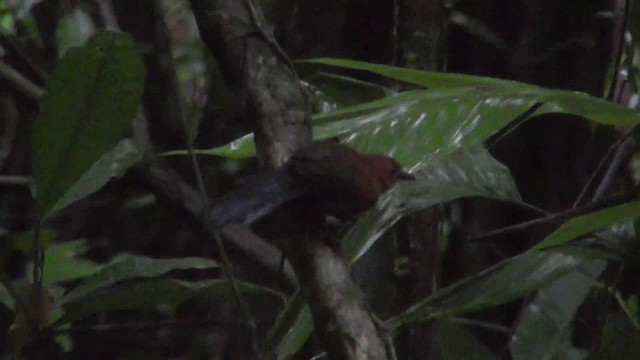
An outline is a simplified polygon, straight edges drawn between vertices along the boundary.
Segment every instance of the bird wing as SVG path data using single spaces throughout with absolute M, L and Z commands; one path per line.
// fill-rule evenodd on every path
M 303 194 L 305 190 L 284 171 L 276 172 L 255 177 L 236 190 L 217 199 L 208 212 L 208 225 L 217 228 L 234 223 L 250 224 L 270 213 L 276 208 L 285 202 L 293 199 Z

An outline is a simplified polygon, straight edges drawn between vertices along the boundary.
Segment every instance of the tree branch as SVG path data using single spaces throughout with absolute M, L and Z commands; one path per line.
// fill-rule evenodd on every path
M 282 58 L 261 24 L 256 23 L 255 5 L 245 6 L 247 2 L 234 0 L 190 0 L 191 5 L 202 37 L 216 59 L 228 83 L 236 86 L 237 91 L 243 96 L 246 117 L 254 130 L 258 161 L 264 168 L 275 169 L 281 167 L 296 150 L 311 141 L 309 105 L 306 95 L 294 72 Z M 283 210 L 281 219 L 276 214 L 276 223 L 280 225 L 278 237 L 285 240 L 283 245 L 297 275 L 312 312 L 316 329 L 322 335 L 330 359 L 391 359 L 386 352 L 384 337 L 371 314 L 366 310 L 358 288 L 353 283 L 347 262 L 324 243 L 326 231 L 324 221 L 302 204 L 294 203 Z
M 633 193 L 625 192 L 608 197 L 595 202 L 589 203 L 581 207 L 575 207 L 559 212 L 551 214 L 535 219 L 512 225 L 484 233 L 469 239 L 469 241 L 486 241 L 492 238 L 525 230 L 535 226 L 546 224 L 559 224 L 574 217 L 594 212 L 612 206 L 618 205 L 631 200 L 635 197 Z

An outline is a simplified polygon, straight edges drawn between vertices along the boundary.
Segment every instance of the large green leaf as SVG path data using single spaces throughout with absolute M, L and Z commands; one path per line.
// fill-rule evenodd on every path
M 421 160 L 436 153 L 442 155 L 453 152 L 462 147 L 474 145 L 488 138 L 536 105 L 541 96 L 536 93 L 527 93 L 519 94 L 507 89 L 464 88 L 438 91 L 412 91 L 395 95 L 372 102 L 318 115 L 315 120 L 323 123 L 314 128 L 314 140 L 321 140 L 338 137 L 360 151 L 391 154 L 404 165 L 410 167 Z M 255 155 L 255 149 L 252 135 L 247 135 L 226 145 L 213 149 L 196 151 L 200 154 L 221 156 L 235 159 Z M 165 155 L 185 155 L 186 151 L 173 151 Z
M 480 273 L 438 291 L 428 298 L 421 301 L 396 317 L 389 320 L 388 323 L 393 329 L 408 323 L 427 321 L 426 320 L 472 312 L 506 303 L 515 300 L 568 274 L 581 264 L 585 257 L 585 253 L 573 248 L 544 251 L 531 250 L 523 254 L 504 261 Z
M 579 115 L 605 125 L 629 126 L 640 123 L 640 114 L 617 105 L 581 93 L 537 88 L 522 90 L 500 87 L 492 88 L 477 87 L 440 90 L 417 90 L 405 92 L 370 102 L 316 115 L 314 121 L 321 124 L 314 127 L 314 140 L 320 140 L 338 137 L 360 151 L 393 154 L 403 165 L 411 167 L 418 161 L 415 157 L 425 157 L 450 153 L 460 148 L 477 144 L 485 140 L 505 127 L 538 104 L 543 104 L 533 113 L 538 115 L 559 112 Z M 198 154 L 219 156 L 235 159 L 256 155 L 253 137 L 250 133 L 222 147 L 205 150 L 196 150 Z M 186 151 L 173 151 L 165 155 L 187 155 Z
M 487 101 L 495 100 L 492 96 L 493 92 L 509 91 L 515 96 L 534 96 L 537 101 L 544 104 L 536 113 L 540 114 L 555 112 L 568 113 L 585 117 L 600 123 L 619 126 L 628 125 L 634 125 L 640 123 L 640 115 L 636 112 L 619 105 L 579 92 L 547 89 L 534 85 L 507 80 L 457 74 L 441 73 L 410 69 L 343 59 L 314 59 L 307 62 L 334 66 L 371 72 L 379 75 L 425 87 L 438 90 L 449 89 L 458 92 L 462 95 L 466 89 L 476 88 L 481 92 L 485 92 Z
M 326 58 L 319 58 L 317 59 L 305 60 L 304 62 L 323 65 L 327 65 L 374 73 L 382 76 L 433 89 L 443 89 L 465 87 L 486 86 L 491 87 L 506 86 L 512 88 L 533 88 L 536 86 L 518 82 L 477 76 L 426 71 L 364 62 L 360 61 L 346 59 Z
M 617 126 L 634 126 L 640 124 L 640 113 L 632 109 L 627 108 L 617 104 L 579 92 L 562 90 L 546 90 L 543 99 L 544 105 L 539 108 L 535 114 L 556 113 L 566 113 L 581 116 L 601 124 Z
M 84 47 L 70 49 L 57 65 L 47 83 L 47 94 L 41 104 L 41 111 L 38 119 L 34 126 L 32 139 L 33 159 L 36 174 L 35 183 L 36 192 L 42 216 L 48 215 L 62 195 L 105 153 L 111 149 L 123 135 L 138 107 L 143 88 L 144 72 L 143 64 L 133 42 L 127 34 L 104 32 L 95 35 Z
M 589 214 L 576 217 L 570 220 L 544 239 L 542 242 L 537 245 L 537 249 L 542 249 L 563 244 L 580 236 L 621 223 L 626 220 L 636 218 L 640 216 L 640 200 L 615 206 Z
M 197 297 L 219 298 L 233 296 L 233 291 L 228 281 L 224 280 L 211 280 L 196 282 L 190 282 L 167 279 L 155 279 L 137 283 L 105 288 L 65 304 L 65 315 L 58 324 L 80 320 L 94 314 L 112 310 L 149 308 L 160 304 L 174 307 L 189 299 Z M 281 295 L 269 289 L 248 283 L 238 282 L 239 290 L 248 295 L 268 295 L 281 297 Z
M 213 268 L 218 266 L 216 262 L 212 260 L 201 258 L 156 259 L 145 257 L 135 256 L 130 254 L 124 254 L 117 257 L 98 271 L 84 279 L 81 283 L 67 294 L 59 301 L 59 306 L 77 300 L 97 290 L 108 287 L 120 281 L 139 278 L 150 278 L 162 275 L 174 270 L 195 269 L 206 269 Z
M 130 139 L 123 139 L 112 149 L 97 160 L 85 173 L 81 175 L 77 182 L 70 187 L 55 204 L 52 210 L 54 212 L 60 210 L 69 205 L 101 189 L 110 179 L 124 176 L 128 170 L 142 159 L 143 155 L 136 147 L 134 141 Z
M 364 103 L 391 95 L 393 91 L 379 85 L 344 76 L 324 73 L 318 73 L 306 80 L 314 85 L 309 85 L 312 94 L 311 100 L 314 105 L 314 109 L 321 113 L 327 112 L 335 109 Z
M 404 167 L 413 168 L 433 156 L 444 157 L 462 148 L 479 144 L 527 111 L 537 103 L 533 97 L 515 95 L 500 91 L 493 93 L 495 97 L 492 101 L 487 101 L 487 94 L 482 92 L 476 93 L 476 89 L 466 89 L 466 94 L 461 94 L 458 90 L 445 93 L 417 92 L 411 97 L 399 103 L 381 108 L 372 112 L 342 120 L 327 123 L 314 128 L 315 137 L 321 139 L 337 137 L 361 152 L 386 154 L 395 157 Z

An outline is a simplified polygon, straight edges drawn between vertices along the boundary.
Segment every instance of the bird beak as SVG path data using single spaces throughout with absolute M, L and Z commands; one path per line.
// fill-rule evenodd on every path
M 399 180 L 415 180 L 415 176 L 407 172 L 402 171 L 399 175 Z

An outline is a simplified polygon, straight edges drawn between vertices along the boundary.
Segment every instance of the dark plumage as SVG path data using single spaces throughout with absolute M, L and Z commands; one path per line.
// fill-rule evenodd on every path
M 242 223 L 249 224 L 270 213 L 283 203 L 298 198 L 304 198 L 313 207 L 324 215 L 330 215 L 345 220 L 351 219 L 374 205 L 382 194 L 394 186 L 397 181 L 413 179 L 411 175 L 404 172 L 399 164 L 393 159 L 384 155 L 362 154 L 347 146 L 336 142 L 315 142 L 309 146 L 299 150 L 294 154 L 285 168 L 275 172 L 258 176 L 246 183 L 238 189 L 220 198 L 210 209 L 209 218 L 213 226 L 218 227 L 233 223 Z

